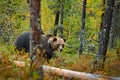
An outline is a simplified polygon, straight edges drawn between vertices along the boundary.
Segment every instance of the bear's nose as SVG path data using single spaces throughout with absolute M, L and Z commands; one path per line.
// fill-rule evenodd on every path
M 60 49 L 60 52 L 62 52 L 62 49 Z

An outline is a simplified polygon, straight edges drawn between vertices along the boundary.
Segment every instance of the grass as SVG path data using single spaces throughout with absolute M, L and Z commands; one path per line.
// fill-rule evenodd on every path
M 89 54 L 84 54 L 79 57 L 77 53 L 68 54 L 64 52 L 65 53 L 59 54 L 61 53 L 56 54 L 60 57 L 51 59 L 49 64 L 45 62 L 44 65 L 53 66 L 55 67 L 67 69 L 76 71 L 92 73 L 105 75 L 112 76 L 119 76 L 120 78 L 120 60 L 117 54 L 116 53 L 116 49 L 112 49 L 114 50 L 109 50 L 107 51 L 106 60 L 105 64 L 104 69 L 100 70 L 92 71 L 92 65 L 94 60 L 94 56 Z M 22 61 L 29 62 L 29 58 L 28 54 L 25 53 L 24 55 L 20 55 L 19 52 L 17 52 L 15 51 L 13 46 L 11 45 L 4 45 L 0 44 L 1 48 L 0 46 L 0 79 L 3 80 L 26 80 L 28 76 L 29 72 L 29 67 L 20 68 L 16 66 L 12 63 L 13 60 L 17 60 Z M 46 74 L 44 80 L 64 80 L 64 78 L 60 76 L 55 76 L 51 74 Z

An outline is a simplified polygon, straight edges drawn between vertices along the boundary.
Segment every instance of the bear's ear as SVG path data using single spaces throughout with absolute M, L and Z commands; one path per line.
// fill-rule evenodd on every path
M 65 43 L 66 41 L 66 39 L 62 39 L 64 40 Z
M 55 38 L 54 37 L 53 42 L 57 41 L 57 38 Z
M 48 34 L 47 35 L 48 38 L 53 36 L 54 35 Z

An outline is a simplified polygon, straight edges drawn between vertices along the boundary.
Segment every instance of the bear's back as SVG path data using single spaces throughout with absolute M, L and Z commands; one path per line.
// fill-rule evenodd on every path
M 25 48 L 25 52 L 29 52 L 29 44 L 30 40 L 29 39 L 30 33 L 29 32 L 25 32 L 25 33 L 20 34 L 15 41 L 14 44 L 15 45 L 17 49 L 21 51 L 23 47 L 24 50 Z

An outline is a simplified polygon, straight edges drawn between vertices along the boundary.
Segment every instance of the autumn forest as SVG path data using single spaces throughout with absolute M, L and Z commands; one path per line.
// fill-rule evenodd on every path
M 0 61 L 0 80 L 120 80 L 120 0 L 1 0 L 0 3 Z M 19 49 L 21 45 L 23 48 Z M 57 48 L 54 47 L 57 46 Z

